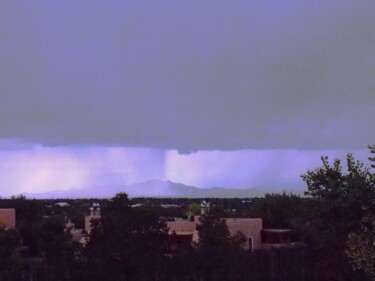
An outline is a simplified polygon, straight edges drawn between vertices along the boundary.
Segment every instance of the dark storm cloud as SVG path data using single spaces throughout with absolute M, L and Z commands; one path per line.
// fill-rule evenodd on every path
M 182 152 L 207 149 L 282 148 L 314 149 L 362 148 L 375 140 L 375 131 L 370 129 L 375 116 L 375 32 L 374 1 L 325 1 L 316 1 L 177 1 L 39 1 L 27 2 L 3 1 L 0 10 L 0 138 L 15 138 L 52 145 L 88 144 L 101 145 L 118 145 L 178 149 Z

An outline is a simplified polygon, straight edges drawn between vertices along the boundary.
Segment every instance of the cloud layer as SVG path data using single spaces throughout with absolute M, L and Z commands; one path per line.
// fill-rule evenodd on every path
M 346 149 L 363 148 L 375 139 L 375 131 L 370 129 L 375 116 L 375 33 L 374 1 L 321 0 L 313 1 L 246 1 L 231 3 L 227 1 L 110 1 L 40 1 L 27 2 L 3 1 L 0 13 L 0 137 L 21 139 L 48 145 L 112 145 L 177 149 L 182 153 L 200 150 L 269 149 Z

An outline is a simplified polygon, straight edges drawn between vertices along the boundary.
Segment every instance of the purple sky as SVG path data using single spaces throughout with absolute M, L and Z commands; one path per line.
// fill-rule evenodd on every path
M 321 154 L 343 156 L 344 152 L 357 152 L 360 159 L 367 159 L 366 146 L 375 141 L 375 130 L 371 130 L 375 116 L 375 32 L 374 1 L 323 0 L 309 1 L 273 1 L 265 0 L 243 1 L 100 1 L 93 0 L 57 1 L 44 0 L 28 2 L 5 0 L 0 5 L 0 173 L 0 194 L 13 194 L 23 191 L 43 191 L 59 188 L 80 187 L 94 183 L 107 184 L 136 182 L 155 178 L 166 179 L 199 186 L 258 187 L 301 187 L 299 174 L 307 168 L 317 167 Z

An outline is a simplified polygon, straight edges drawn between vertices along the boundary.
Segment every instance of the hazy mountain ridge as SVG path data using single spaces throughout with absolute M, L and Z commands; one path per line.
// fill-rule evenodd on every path
M 42 199 L 61 198 L 108 198 L 112 197 L 119 192 L 126 192 L 131 197 L 177 197 L 200 198 L 206 197 L 227 198 L 239 198 L 262 197 L 267 193 L 270 193 L 271 191 L 264 191 L 253 188 L 249 189 L 223 188 L 219 187 L 207 188 L 199 188 L 169 181 L 151 180 L 146 182 L 120 186 L 94 186 L 82 188 L 73 188 L 65 190 L 59 190 L 42 193 L 22 193 L 28 198 Z M 292 193 L 300 195 L 303 195 L 303 191 L 297 190 L 280 190 L 280 192 Z M 274 193 L 280 193 L 273 191 L 271 192 Z

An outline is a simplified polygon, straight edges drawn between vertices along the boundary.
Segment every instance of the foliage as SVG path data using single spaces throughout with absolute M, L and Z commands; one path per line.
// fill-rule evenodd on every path
M 194 214 L 195 215 L 199 215 L 200 213 L 201 208 L 199 203 L 195 202 L 191 204 L 190 204 L 188 208 L 188 211 Z
M 75 272 L 76 260 L 75 256 L 79 248 L 79 244 L 72 241 L 70 231 L 65 229 L 65 217 L 55 215 L 46 218 L 41 225 L 38 240 L 40 250 L 43 264 L 46 266 L 48 274 L 56 281 L 67 281 L 73 280 L 73 276 Z
M 246 242 L 246 238 L 240 233 L 233 237 L 231 237 L 225 220 L 221 219 L 211 213 L 201 217 L 200 222 L 196 228 L 198 232 L 199 240 L 195 245 L 196 249 L 195 258 L 197 274 L 201 275 L 203 280 L 211 281 L 230 280 L 245 280 L 246 272 L 242 270 L 246 267 L 246 256 L 243 247 Z
M 104 211 L 102 218 L 93 222 L 93 228 L 90 234 L 88 243 L 84 255 L 86 259 L 86 274 L 81 280 L 151 280 L 163 274 L 162 267 L 165 260 L 164 254 L 168 236 L 166 226 L 158 222 L 158 218 L 156 214 L 146 208 L 130 208 L 130 202 L 125 192 L 115 196 Z
M 347 154 L 347 172 L 344 173 L 340 160 L 336 159 L 331 166 L 327 157 L 322 157 L 322 167 L 302 175 L 303 180 L 306 182 L 308 190 L 306 194 L 314 199 L 311 211 L 313 216 L 304 229 L 306 236 L 306 241 L 312 250 L 312 262 L 315 266 L 314 270 L 322 273 L 322 278 L 335 278 L 341 280 L 348 278 L 352 274 L 348 260 L 344 253 L 346 248 L 347 237 L 349 233 L 355 230 L 359 227 L 359 222 L 363 215 L 363 206 L 370 206 L 372 202 L 374 193 L 374 178 L 367 168 L 359 161 L 355 160 L 351 154 Z
M 375 145 L 371 145 L 367 147 L 370 149 L 370 153 L 373 154 L 375 154 Z M 374 162 L 372 165 L 371 163 L 371 167 L 374 168 L 375 168 L 375 161 L 375 156 L 371 156 L 373 157 L 369 157 L 369 160 L 372 162 Z
M 283 194 L 266 194 L 264 198 L 253 199 L 252 202 L 247 209 L 243 211 L 241 217 L 249 217 L 262 218 L 264 228 L 295 228 L 297 224 L 309 219 L 309 212 L 307 207 L 310 203 L 308 199 L 299 197 L 299 196 L 291 194 L 281 193 Z
M 358 270 L 358 269 L 362 270 L 372 278 L 371 280 L 375 280 L 375 209 L 367 209 L 367 214 L 362 218 L 360 228 L 357 230 L 349 234 L 347 243 L 348 247 L 347 254 L 351 260 L 353 267 Z
M 19 254 L 18 250 L 21 245 L 21 238 L 17 230 L 13 229 L 6 229 L 0 225 L 0 271 L 9 271 L 12 267 L 18 263 L 19 259 Z
M 71 237 L 69 232 L 65 231 L 65 222 L 63 217 L 57 216 L 53 216 L 46 219 L 42 225 L 39 239 L 40 243 L 40 248 L 45 257 L 47 263 L 52 264 L 66 264 L 73 258 L 74 249 L 71 241 Z
M 42 201 L 36 200 L 31 200 L 27 199 L 23 196 L 19 196 L 17 197 L 13 197 L 13 199 L 4 199 L 0 200 L 0 208 L 14 208 L 16 211 L 16 223 L 18 231 L 22 238 L 23 246 L 27 247 L 29 255 L 36 256 L 40 254 L 40 251 L 38 241 L 42 219 L 43 209 L 45 206 Z
M 364 208 L 365 214 L 361 220 L 360 228 L 352 232 L 348 235 L 348 240 L 347 242 L 348 248 L 346 252 L 351 261 L 354 269 L 358 270 L 362 270 L 373 280 L 375 280 L 375 208 L 374 210 L 375 203 L 375 199 L 374 191 L 368 195 L 372 200 L 372 204 L 362 206 Z M 369 146 L 370 153 L 375 154 L 375 145 L 371 145 L 373 146 Z M 375 157 L 369 157 L 369 161 L 375 162 Z M 371 167 L 375 169 L 375 164 L 372 164 Z M 374 182 L 375 175 L 372 173 L 373 180 Z

